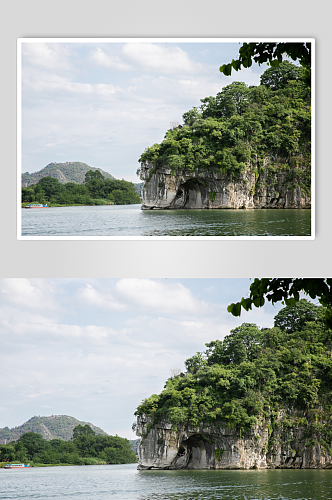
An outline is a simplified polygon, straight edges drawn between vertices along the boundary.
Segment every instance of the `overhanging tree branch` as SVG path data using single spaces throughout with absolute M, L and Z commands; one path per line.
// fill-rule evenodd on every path
M 242 307 L 246 311 L 251 310 L 253 305 L 256 307 L 261 307 L 265 304 L 265 300 L 269 301 L 273 304 L 281 301 L 288 306 L 292 306 L 299 301 L 301 292 L 307 294 L 312 299 L 318 299 L 321 305 L 326 308 L 325 322 L 328 327 L 332 329 L 332 278 L 272 278 L 264 278 L 260 279 L 256 278 L 250 286 L 250 294 L 248 298 L 242 298 L 239 302 L 230 304 L 227 309 L 233 316 L 240 316 Z
M 244 42 L 239 50 L 239 55 L 238 59 L 234 60 L 227 64 L 223 64 L 220 68 L 220 72 L 227 76 L 230 76 L 233 68 L 237 71 L 241 69 L 241 67 L 247 68 L 252 66 L 253 61 L 259 64 L 267 63 L 273 67 L 277 66 L 282 62 L 285 55 L 289 57 L 293 60 L 298 60 L 301 65 L 305 70 L 305 80 L 307 85 L 310 86 L 311 80 L 311 42 L 299 43 L 278 42 L 270 43 L 246 43 Z

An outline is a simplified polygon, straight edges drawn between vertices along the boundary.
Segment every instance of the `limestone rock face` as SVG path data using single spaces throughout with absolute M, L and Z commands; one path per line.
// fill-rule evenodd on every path
M 177 431 L 172 430 L 170 422 L 164 421 L 159 423 L 150 430 L 151 418 L 147 415 L 138 417 L 137 433 L 142 438 L 139 448 L 139 469 L 235 469 L 266 468 L 267 466 L 264 448 L 268 438 L 268 431 L 260 428 L 254 430 L 244 438 L 230 428 L 224 428 L 202 425 L 197 427 L 183 426 L 179 427 Z
M 305 439 L 305 428 L 299 428 L 290 428 L 286 435 L 280 428 L 275 429 L 271 436 L 269 450 L 266 456 L 267 464 L 269 468 L 332 468 L 332 450 L 322 446 L 317 442 L 313 444 L 312 440 Z
M 136 434 L 141 437 L 139 449 L 139 469 L 238 469 L 293 468 L 332 468 L 332 455 L 330 450 L 323 449 L 319 444 L 305 445 L 305 428 L 291 429 L 287 435 L 277 428 L 269 435 L 268 425 L 264 424 L 258 425 L 249 432 L 242 435 L 237 431 L 226 426 L 222 427 L 206 424 L 201 424 L 195 428 L 188 425 L 177 426 L 177 430 L 173 430 L 171 425 L 166 419 L 152 426 L 152 421 L 150 415 L 142 415 L 137 417 Z
M 218 172 L 214 172 L 202 169 L 193 171 L 184 170 L 173 175 L 170 169 L 166 166 L 155 169 L 152 163 L 146 162 L 141 164 L 140 177 L 144 182 L 142 195 L 143 199 L 142 209 L 219 209 L 224 208 L 228 209 L 273 208 L 311 208 L 310 196 L 298 187 L 287 188 L 286 174 L 276 173 L 273 177 L 273 183 L 271 177 L 263 173 L 257 178 L 254 169 L 244 171 L 236 180 L 231 180 L 229 175 Z

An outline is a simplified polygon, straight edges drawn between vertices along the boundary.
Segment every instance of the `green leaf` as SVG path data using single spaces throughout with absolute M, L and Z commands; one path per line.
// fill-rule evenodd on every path
M 233 309 L 235 304 L 233 303 L 231 304 L 227 307 L 227 311 L 232 314 L 233 314 Z
M 235 316 L 240 316 L 241 314 L 241 304 L 239 303 L 233 304 L 234 307 L 233 308 L 232 314 Z
M 264 305 L 265 301 L 264 297 L 259 296 L 261 297 L 256 297 L 253 301 L 253 302 L 256 308 L 257 307 L 262 307 Z
M 285 297 L 284 303 L 285 301 L 286 306 L 294 306 L 296 302 L 295 298 L 291 298 L 287 299 Z
M 271 67 L 275 67 L 279 65 L 280 64 L 278 59 L 274 59 L 276 60 L 271 60 L 270 63 Z
M 241 301 L 241 305 L 245 310 L 246 311 L 251 310 L 252 302 L 253 301 L 249 298 L 246 299 L 242 298 Z
M 223 65 L 219 68 L 220 72 L 221 72 L 226 76 L 230 76 L 231 74 L 232 68 L 232 64 L 226 64 L 228 65 Z

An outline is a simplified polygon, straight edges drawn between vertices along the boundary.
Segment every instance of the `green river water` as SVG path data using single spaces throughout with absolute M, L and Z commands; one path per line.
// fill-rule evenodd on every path
M 8 470 L 0 469 L 0 498 L 14 500 L 26 499 L 97 500 L 243 500 L 313 500 L 332 499 L 332 470 L 212 470 L 146 471 L 138 471 L 135 463 L 128 465 L 84 466 L 34 468 L 21 470 Z
M 244 236 L 311 236 L 311 209 L 295 209 L 217 210 L 157 210 L 142 211 L 140 205 L 131 205 L 115 206 L 64 207 L 33 209 L 21 209 L 22 225 L 22 236 L 63 236 L 67 237 L 76 236 L 86 237 L 133 236 L 150 236 L 154 237 L 165 236 L 214 237 L 219 236 L 229 237 Z

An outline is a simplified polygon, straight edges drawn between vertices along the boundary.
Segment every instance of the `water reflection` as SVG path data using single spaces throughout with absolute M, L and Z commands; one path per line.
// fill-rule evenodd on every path
M 144 211 L 142 215 L 147 218 L 152 229 L 149 227 L 143 234 L 147 236 L 159 236 L 163 235 L 172 236 L 290 236 L 309 236 L 311 233 L 311 210 L 274 210 L 262 209 L 260 210 L 178 210 L 156 211 Z
M 222 470 L 220 471 L 140 471 L 139 483 L 142 490 L 151 490 L 139 496 L 139 500 L 195 500 L 199 499 L 246 500 L 311 500 L 330 499 L 332 492 L 332 470 L 268 470 L 250 471 L 234 470 L 228 471 Z

